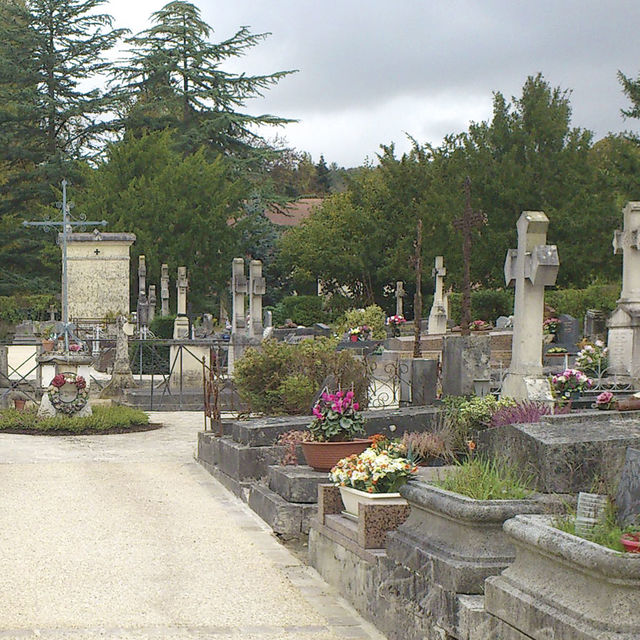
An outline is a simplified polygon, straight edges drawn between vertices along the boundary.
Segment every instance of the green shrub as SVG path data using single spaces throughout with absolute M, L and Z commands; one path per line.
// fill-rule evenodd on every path
M 158 338 L 165 339 L 173 339 L 173 334 L 174 322 L 176 317 L 174 314 L 169 316 L 155 316 L 149 326 L 150 331 Z
M 17 324 L 25 320 L 42 321 L 47 320 L 49 316 L 49 309 L 50 305 L 54 305 L 58 308 L 58 302 L 54 294 L 32 294 L 26 295 L 16 294 L 11 296 L 0 296 L 0 320 L 10 324 Z
M 82 433 L 93 432 L 98 433 L 110 430 L 121 429 L 125 430 L 132 427 L 147 425 L 149 421 L 147 414 L 143 411 L 131 407 L 119 406 L 113 406 L 107 407 L 97 406 L 93 408 L 93 415 L 81 418 L 77 417 L 58 416 L 51 418 L 38 418 L 35 410 L 25 411 L 17 411 L 13 409 L 4 410 L 0 414 L 0 431 L 7 430 L 33 430 L 45 433 Z
M 496 290 L 486 289 L 480 289 L 471 292 L 471 320 L 481 319 L 493 324 L 500 315 L 508 316 L 513 314 L 514 304 L 514 291 L 511 289 L 500 289 Z M 461 314 L 462 294 L 457 292 L 449 294 L 449 302 L 451 317 L 457 326 L 461 320 Z
M 371 305 L 363 309 L 352 309 L 348 311 L 338 320 L 336 329 L 339 334 L 343 334 L 351 328 L 363 325 L 369 326 L 372 330 L 371 337 L 376 340 L 380 340 L 386 337 L 385 323 L 386 317 L 382 308 L 377 305 Z
M 553 307 L 557 314 L 567 314 L 579 319 L 583 318 L 588 309 L 599 309 L 609 313 L 615 309 L 617 300 L 620 294 L 620 284 L 611 284 L 593 283 L 585 289 L 565 289 L 547 292 L 545 296 L 546 303 Z
M 365 365 L 346 351 L 337 352 L 335 348 L 337 343 L 335 339 L 322 338 L 315 340 L 305 340 L 298 344 L 289 344 L 272 340 L 263 341 L 260 349 L 250 348 L 236 364 L 234 377 L 239 393 L 253 411 L 271 415 L 286 414 L 310 414 L 312 400 L 327 377 L 334 376 L 336 387 L 347 389 L 352 387 L 361 406 L 366 406 L 366 396 L 368 384 L 368 376 Z
M 282 326 L 289 318 L 298 325 L 311 326 L 318 322 L 326 322 L 328 318 L 327 314 L 323 308 L 323 300 L 320 296 L 301 295 L 297 296 L 289 296 L 284 298 L 274 307 L 273 314 L 273 320 L 274 326 Z
M 526 498 L 532 494 L 532 479 L 504 461 L 487 459 L 480 457 L 476 457 L 463 462 L 436 484 L 442 488 L 478 500 L 510 500 Z

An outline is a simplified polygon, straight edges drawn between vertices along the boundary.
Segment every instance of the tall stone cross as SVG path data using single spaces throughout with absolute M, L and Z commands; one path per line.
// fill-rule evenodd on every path
M 167 264 L 161 264 L 161 315 L 165 316 L 169 315 L 169 268 Z
M 187 315 L 187 295 L 188 287 L 187 268 L 184 266 L 178 267 L 176 287 L 177 289 L 177 316 L 174 322 L 174 339 L 180 339 L 189 338 L 189 321 Z
M 106 226 L 106 220 L 98 221 L 75 220 L 70 217 L 70 209 L 74 204 L 67 201 L 67 194 L 66 192 L 67 182 L 65 178 L 62 182 L 62 202 L 56 204 L 62 211 L 62 221 L 45 220 L 43 221 L 23 221 L 23 227 L 41 227 L 45 232 L 53 228 L 57 230 L 61 227 L 62 247 L 62 314 L 63 332 L 65 344 L 65 351 L 69 350 L 69 339 L 71 335 L 71 327 L 69 321 L 68 284 L 68 274 L 67 243 L 73 227 Z
M 396 315 L 400 315 L 403 316 L 403 299 L 406 294 L 403 285 L 403 281 L 397 281 L 396 284 L 395 294 L 396 302 Z
M 432 271 L 432 275 L 435 279 L 435 286 L 433 302 L 429 317 L 428 326 L 428 334 L 439 334 L 446 333 L 447 313 L 444 296 L 444 278 L 447 272 L 444 266 L 443 256 L 436 256 L 435 261 L 435 266 Z
M 149 305 L 146 290 L 146 259 L 144 255 L 139 255 L 138 274 L 138 291 L 137 314 L 138 322 L 140 327 L 148 326 L 150 322 L 149 315 Z
M 262 262 L 258 260 L 251 260 L 249 267 L 250 280 L 249 303 L 250 322 L 249 325 L 249 337 L 262 339 L 263 333 L 262 302 L 262 298 L 266 291 L 266 284 L 265 279 L 262 275 Z
M 453 221 L 454 228 L 461 232 L 463 237 L 463 285 L 461 329 L 462 335 L 469 335 L 470 331 L 469 326 L 471 322 L 471 308 L 470 295 L 471 291 L 470 274 L 472 235 L 473 229 L 487 224 L 487 217 L 485 213 L 481 211 L 474 211 L 471 206 L 471 181 L 468 175 L 464 181 L 465 201 L 465 208 L 462 217 Z
M 512 344 L 512 358 L 502 389 L 502 395 L 520 400 L 551 401 L 550 388 L 542 368 L 542 347 L 544 304 L 544 287 L 555 285 L 559 266 L 559 260 L 556 245 L 546 245 L 546 238 L 549 221 L 543 212 L 523 211 L 517 223 L 518 239 L 518 248 L 508 250 L 504 268 L 506 285 L 515 284 L 514 325 Z
M 234 258 L 232 265 L 232 333 L 234 334 L 240 331 L 244 332 L 246 328 L 245 301 L 247 290 L 247 279 L 245 273 L 244 258 Z
M 618 230 L 614 231 L 613 246 L 615 254 L 623 253 L 622 288 L 620 302 L 627 303 L 640 303 L 640 202 L 628 202 L 623 211 L 623 231 Z

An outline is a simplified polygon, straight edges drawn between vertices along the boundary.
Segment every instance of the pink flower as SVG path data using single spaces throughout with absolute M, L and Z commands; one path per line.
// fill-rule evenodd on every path
M 359 404 L 358 402 L 354 402 L 352 406 L 354 411 L 358 411 L 359 409 Z
M 65 379 L 63 374 L 57 374 L 53 379 L 51 382 L 51 385 L 58 388 L 62 387 L 65 383 Z
M 354 392 L 350 390 L 350 391 L 347 392 L 345 398 L 348 400 L 352 400 L 354 396 Z

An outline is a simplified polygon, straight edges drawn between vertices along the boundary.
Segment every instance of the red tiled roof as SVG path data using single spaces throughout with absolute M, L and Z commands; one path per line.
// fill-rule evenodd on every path
M 307 198 L 301 198 L 289 204 L 283 209 L 269 209 L 265 212 L 267 217 L 273 224 L 290 227 L 299 225 L 301 221 L 307 218 L 315 208 L 319 207 L 323 203 L 323 198 L 312 197 Z

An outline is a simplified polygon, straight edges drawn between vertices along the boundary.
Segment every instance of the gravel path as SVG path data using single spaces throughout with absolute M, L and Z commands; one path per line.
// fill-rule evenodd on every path
M 303 565 L 275 540 L 267 526 L 193 460 L 197 431 L 202 428 L 201 413 L 152 413 L 152 420 L 166 425 L 160 430 L 127 435 L 51 437 L 0 434 L 0 638 L 41 639 L 45 640 L 99 638 L 130 640 L 155 639 L 332 640 L 345 638 L 379 640 L 383 639 L 310 568 Z

